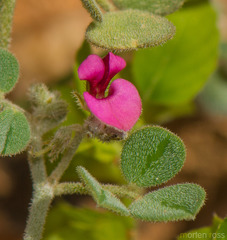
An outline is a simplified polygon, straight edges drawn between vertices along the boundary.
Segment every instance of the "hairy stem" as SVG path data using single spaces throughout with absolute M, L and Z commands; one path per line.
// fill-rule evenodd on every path
M 67 194 L 76 194 L 74 193 L 81 194 L 87 194 L 91 193 L 89 191 L 84 184 L 80 183 L 77 183 L 70 182 L 66 183 L 61 183 L 56 186 L 54 192 L 56 196 L 59 196 Z M 133 199 L 133 200 L 138 198 L 141 195 L 135 191 L 130 190 L 127 186 L 108 185 L 103 184 L 102 187 L 107 190 L 108 190 L 120 198 L 126 197 L 127 198 Z
M 48 184 L 40 184 L 35 187 L 34 194 L 31 206 L 29 213 L 29 217 L 27 223 L 27 225 L 25 231 L 24 240 L 40 240 L 42 237 L 42 235 L 46 218 L 48 210 L 54 195 L 53 192 L 53 187 Z
M 48 179 L 44 159 L 41 155 L 37 156 L 35 153 L 42 151 L 42 140 L 40 134 L 39 128 L 35 125 L 31 118 L 31 126 L 33 130 L 31 143 L 30 146 L 29 156 L 28 156 L 30 168 L 32 175 L 34 191 L 33 194 L 33 198 L 25 231 L 24 240 L 41 240 L 43 231 L 48 210 L 52 200 L 56 193 L 54 192 L 55 188 L 54 185 L 57 184 L 66 169 L 69 165 L 72 159 L 75 152 L 83 138 L 85 132 L 81 126 L 77 125 L 75 129 L 76 134 L 72 141 L 70 146 L 62 158 L 60 162 L 56 168 L 52 173 Z
M 39 151 L 42 149 L 41 138 L 40 136 L 35 136 L 37 137 L 32 137 L 31 144 L 31 150 L 29 151 L 28 158 L 29 163 L 32 176 L 32 179 L 34 184 L 41 183 L 45 181 L 47 177 L 46 169 L 43 156 L 36 157 L 32 154 Z
M 64 155 L 58 165 L 53 171 L 49 177 L 49 179 L 48 177 L 49 182 L 56 183 L 60 180 L 63 174 L 68 167 L 74 155 L 82 140 L 85 134 L 83 127 L 79 126 L 81 127 L 76 130 L 76 134 L 72 141 L 70 146 L 66 151 Z
M 10 41 L 10 38 L 12 26 L 12 22 L 14 10 L 15 4 L 15 0 L 0 0 L 0 47 L 6 49 L 8 49 Z

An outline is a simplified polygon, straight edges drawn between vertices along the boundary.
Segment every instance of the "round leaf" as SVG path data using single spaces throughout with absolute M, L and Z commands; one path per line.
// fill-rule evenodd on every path
M 0 103 L 0 155 L 3 156 L 7 156 L 16 154 L 22 151 L 27 145 L 29 141 L 30 137 L 30 128 L 27 120 L 24 114 L 15 106 L 11 104 L 7 103 Z
M 129 208 L 133 216 L 142 220 L 155 222 L 185 220 L 189 220 L 194 219 L 199 210 L 203 206 L 206 194 L 203 188 L 195 184 L 179 184 L 168 187 L 149 193 L 142 198 L 137 200 L 130 205 Z
M 109 50 L 130 50 L 155 46 L 162 44 L 168 40 L 172 38 L 175 33 L 175 29 L 174 25 L 165 18 L 158 16 L 150 14 L 150 13 L 137 10 L 127 10 L 123 11 L 119 11 L 106 13 L 103 17 L 103 22 L 92 22 L 89 26 L 86 32 L 86 36 L 87 40 L 96 46 Z
M 114 4 L 120 9 L 137 9 L 151 12 L 152 13 L 159 15 L 167 15 L 174 12 L 180 8 L 183 5 L 184 1 L 184 0 L 139 0 L 113 0 Z
M 121 158 L 121 164 L 122 170 L 126 178 L 130 182 L 135 183 L 139 186 L 144 187 L 155 186 L 165 182 L 172 178 L 175 174 L 179 172 L 183 165 L 185 160 L 185 148 L 183 143 L 180 138 L 175 135 L 169 131 L 160 127 L 146 127 L 134 133 L 128 138 L 123 147 Z
M 16 83 L 19 76 L 19 65 L 16 59 L 12 54 L 7 51 L 0 48 L 0 92 L 2 92 L 6 93 L 11 91 Z

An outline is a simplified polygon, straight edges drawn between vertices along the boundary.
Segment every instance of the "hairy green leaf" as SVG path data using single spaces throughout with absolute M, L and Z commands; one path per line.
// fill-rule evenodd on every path
M 108 190 L 104 190 L 97 180 L 88 173 L 88 171 L 84 168 L 80 166 L 78 168 L 77 166 L 77 171 L 81 179 L 85 185 L 89 190 L 92 196 L 97 203 L 100 207 L 106 208 L 126 216 L 130 214 L 128 210 L 123 203 L 109 191 Z
M 155 186 L 165 182 L 172 178 L 175 174 L 179 172 L 183 165 L 185 160 L 185 148 L 183 143 L 180 138 L 175 135 L 169 131 L 160 127 L 146 127 L 132 134 L 126 141 L 123 147 L 121 158 L 121 167 L 124 174 L 126 178 L 129 182 L 135 183 L 139 186 L 144 187 Z
M 216 25 L 216 16 L 214 11 L 209 4 L 201 4 L 196 7 L 183 9 L 169 17 L 176 27 L 177 31 L 174 39 L 164 46 L 148 50 L 139 51 L 135 53 L 132 69 L 135 83 L 139 90 L 144 101 L 152 103 L 167 105 L 181 105 L 192 100 L 195 96 L 199 92 L 210 75 L 215 70 L 218 54 L 218 33 Z
M 81 0 L 84 7 L 90 14 L 93 19 L 99 22 L 101 22 L 103 18 L 102 13 L 95 0 Z
M 156 46 L 162 44 L 168 40 L 172 38 L 175 33 L 175 29 L 174 25 L 165 18 L 158 16 L 150 14 L 150 13 L 138 10 L 125 10 L 123 11 L 109 12 L 104 15 L 102 22 L 92 22 L 89 26 L 86 32 L 86 36 L 87 40 L 96 46 L 109 50 L 116 50 L 123 51 Z
M 195 184 L 179 184 L 167 187 L 150 193 L 132 203 L 129 207 L 131 214 L 135 217 L 146 221 L 159 222 L 165 221 L 190 220 L 194 219 L 199 210 L 203 206 L 206 194 L 203 188 Z
M 120 9 L 136 9 L 141 10 L 148 11 L 154 14 L 161 15 L 167 15 L 176 11 L 183 5 L 184 1 L 185 0 L 138 0 L 113 0 L 114 4 Z
M 16 106 L 5 101 L 0 103 L 0 155 L 3 156 L 7 156 L 16 154 L 24 150 L 28 143 L 30 138 L 30 128 L 27 120 L 25 116 L 21 110 Z
M 0 48 L 0 92 L 2 92 L 6 93 L 11 91 L 16 83 L 18 79 L 19 75 L 19 65 L 15 57 L 9 52 L 5 50 Z

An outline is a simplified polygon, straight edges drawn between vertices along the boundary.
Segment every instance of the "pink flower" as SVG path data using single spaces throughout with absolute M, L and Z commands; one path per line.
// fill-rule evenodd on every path
M 92 114 L 96 116 L 100 120 L 106 124 L 122 130 L 127 131 L 131 129 L 134 125 L 138 119 L 141 113 L 142 106 L 140 97 L 138 92 L 134 85 L 130 82 L 126 80 L 122 79 L 116 79 L 111 83 L 107 97 L 105 97 L 105 93 L 111 79 L 126 66 L 125 60 L 118 56 L 117 56 L 110 52 L 107 56 L 102 59 L 96 55 L 89 55 L 88 58 L 83 61 L 78 70 L 78 75 L 81 80 L 85 80 L 89 82 L 89 91 L 84 92 L 84 98 L 86 103 Z

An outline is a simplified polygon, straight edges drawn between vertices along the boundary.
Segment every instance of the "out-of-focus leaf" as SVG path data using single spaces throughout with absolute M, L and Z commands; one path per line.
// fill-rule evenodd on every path
M 198 98 L 198 100 L 201 105 L 205 110 L 206 111 L 212 114 L 227 115 L 227 80 L 226 80 L 217 72 L 215 72 L 210 78 L 203 90 L 200 94 Z
M 202 4 L 195 7 L 183 9 L 169 17 L 176 27 L 177 30 L 175 38 L 166 44 L 166 45 L 149 50 L 142 50 L 135 53 L 133 64 L 133 72 L 135 84 L 139 89 L 141 95 L 144 101 L 158 104 L 171 105 L 181 105 L 192 100 L 202 87 L 216 66 L 218 51 L 218 32 L 216 26 L 216 16 L 214 11 L 209 4 Z
M 223 233 L 225 232 L 222 232 L 222 234 L 216 234 L 217 229 L 219 229 L 219 228 L 223 222 L 223 220 L 216 215 L 214 215 L 213 222 L 211 226 L 207 227 L 200 228 L 198 229 L 194 229 L 188 232 L 180 234 L 177 239 L 180 240 L 202 240 L 215 240 L 213 239 L 220 240 L 224 240 L 226 239 L 222 237 L 224 236 Z
M 113 0 L 114 4 L 120 9 L 137 9 L 151 12 L 151 13 L 159 15 L 167 15 L 176 11 L 183 5 L 184 1 L 184 0 L 139 0 Z
M 225 218 L 223 222 L 218 226 L 214 239 L 215 240 L 221 239 L 222 240 L 227 240 L 227 218 Z
M 130 218 L 119 216 L 109 212 L 101 213 L 90 209 L 86 209 L 76 208 L 65 203 L 61 203 L 52 208 L 49 214 L 47 219 L 47 223 L 45 227 L 44 240 L 108 240 L 131 240 L 130 232 L 134 226 L 134 220 Z
M 205 228 L 200 228 L 195 230 L 189 231 L 191 232 L 182 233 L 179 235 L 177 239 L 180 240 L 202 240 L 200 239 L 205 240 L 213 240 L 212 235 L 212 229 L 209 227 L 203 227 Z

